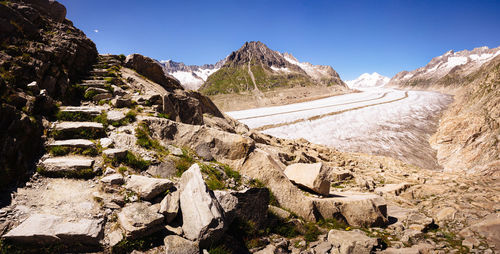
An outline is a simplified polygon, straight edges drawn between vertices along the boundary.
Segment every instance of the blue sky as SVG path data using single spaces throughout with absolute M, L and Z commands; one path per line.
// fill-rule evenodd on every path
M 274 50 L 291 53 L 301 61 L 332 66 L 344 80 L 353 79 L 365 72 L 376 72 L 390 77 L 402 70 L 411 70 L 423 66 L 434 57 L 452 49 L 457 51 L 481 46 L 500 47 L 500 1 L 426 1 L 375 1 L 329 1 L 295 0 L 272 1 L 268 0 L 217 0 L 209 1 L 179 0 L 175 1 L 89 0 L 60 0 L 67 8 L 67 17 L 90 38 L 95 42 L 100 53 L 128 54 L 139 53 L 160 60 L 170 59 L 190 64 L 214 63 L 240 47 L 245 41 L 260 40 Z

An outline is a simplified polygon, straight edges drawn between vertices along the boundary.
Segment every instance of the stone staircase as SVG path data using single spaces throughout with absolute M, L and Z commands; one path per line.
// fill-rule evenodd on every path
M 47 152 L 41 159 L 38 165 L 38 172 L 43 175 L 49 177 L 58 177 L 87 178 L 95 176 L 101 169 L 97 161 L 101 160 L 100 153 L 98 150 L 99 139 L 107 136 L 105 127 L 102 123 L 96 122 L 95 118 L 108 111 L 109 107 L 96 105 L 96 102 L 102 102 L 113 97 L 113 87 L 110 81 L 115 77 L 109 74 L 109 69 L 121 63 L 115 56 L 107 55 L 101 55 L 98 62 L 86 78 L 78 85 L 84 89 L 85 99 L 82 103 L 82 106 L 69 106 L 60 108 L 59 119 L 51 124 L 51 128 L 48 133 L 48 140 L 46 144 Z

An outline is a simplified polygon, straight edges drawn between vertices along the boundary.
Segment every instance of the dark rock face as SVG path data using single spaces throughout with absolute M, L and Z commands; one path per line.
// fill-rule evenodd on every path
M 126 57 L 125 66 L 135 70 L 140 74 L 163 86 L 167 90 L 171 91 L 175 89 L 183 89 L 178 80 L 164 72 L 160 63 L 148 57 L 143 56 L 139 54 L 133 54 Z
M 206 113 L 216 117 L 224 118 L 223 114 L 219 110 L 209 98 L 193 91 L 187 92 L 183 90 L 175 90 L 175 91 L 164 96 L 163 101 L 163 112 L 169 114 L 171 119 L 184 123 L 197 125 L 201 125 L 204 123 L 202 115 Z
M 58 2 L 50 0 L 26 0 L 22 1 L 0 3 L 0 158 L 0 188 L 4 188 L 18 181 L 28 170 L 32 168 L 41 148 L 43 128 L 41 118 L 54 112 L 55 106 L 53 101 L 58 100 L 70 104 L 73 100 L 73 92 L 69 84 L 76 81 L 85 74 L 96 60 L 98 55 L 95 45 L 83 32 L 73 26 L 72 22 L 66 19 L 66 8 Z

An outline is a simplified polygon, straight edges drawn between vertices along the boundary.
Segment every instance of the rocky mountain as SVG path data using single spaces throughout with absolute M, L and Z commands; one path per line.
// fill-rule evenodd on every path
M 247 91 L 267 91 L 276 88 L 288 88 L 298 86 L 330 86 L 337 87 L 341 90 L 347 90 L 347 87 L 336 72 L 329 66 L 325 66 L 313 65 L 309 63 L 301 63 L 290 54 L 286 53 L 282 53 L 269 49 L 266 45 L 261 42 L 247 42 L 239 49 L 231 53 L 227 58 L 223 66 L 209 77 L 200 89 L 201 92 L 208 95 L 237 93 Z
M 354 80 L 345 81 L 345 82 L 349 88 L 354 89 L 362 89 L 373 88 L 382 87 L 386 85 L 390 80 L 390 78 L 381 75 L 375 72 L 371 73 L 373 74 L 365 73 L 361 75 L 356 79 Z
M 66 8 L 56 1 L 1 1 L 0 6 L 0 65 L 0 189 L 6 188 L 22 179 L 33 166 L 42 149 L 43 118 L 52 115 L 56 109 L 55 100 L 59 100 L 69 104 L 74 103 L 78 100 L 76 91 L 70 84 L 81 78 L 82 74 L 86 74 L 91 66 L 96 61 L 98 54 L 95 44 L 80 30 L 73 26 L 72 22 L 66 19 Z
M 165 72 L 173 76 L 180 81 L 181 85 L 186 89 L 193 90 L 198 90 L 201 86 L 207 79 L 209 76 L 221 68 L 225 62 L 225 59 L 223 59 L 214 64 L 205 64 L 200 66 L 194 65 L 186 65 L 181 62 L 177 62 L 170 60 L 165 60 L 159 61 L 162 65 Z
M 500 47 L 490 49 L 487 47 L 480 47 L 472 50 L 465 50 L 457 52 L 451 50 L 440 56 L 434 58 L 425 66 L 412 71 L 403 71 L 395 75 L 389 82 L 389 86 L 395 86 L 413 88 L 423 88 L 431 86 L 444 87 L 454 87 L 463 77 L 476 71 L 485 63 L 500 55 Z

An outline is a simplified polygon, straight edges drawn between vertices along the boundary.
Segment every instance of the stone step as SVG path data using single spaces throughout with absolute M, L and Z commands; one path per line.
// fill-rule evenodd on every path
M 94 106 L 66 106 L 60 108 L 60 112 L 64 112 L 79 113 L 91 115 L 95 116 L 100 115 L 105 108 L 104 107 Z
M 38 166 L 37 170 L 40 174 L 45 175 L 49 177 L 62 177 L 85 178 L 89 178 L 95 175 L 93 168 L 94 163 L 94 159 L 86 157 L 80 156 L 64 156 L 62 157 L 50 157 L 43 160 Z
M 104 227 L 104 219 L 67 218 L 56 215 L 45 214 L 34 214 L 2 237 L 18 244 L 25 244 L 31 246 L 41 246 L 56 245 L 67 248 L 68 252 L 77 250 L 85 252 L 98 249 L 100 240 L 102 240 Z
M 100 77 L 108 75 L 108 71 L 107 69 L 97 68 L 95 70 L 94 68 L 91 72 L 90 71 L 91 75 L 98 76 L 102 76 Z
M 51 136 L 58 140 L 67 139 L 88 138 L 92 139 L 93 138 L 100 138 L 105 136 L 105 130 L 103 124 L 95 122 L 58 122 L 54 124 L 51 132 Z
M 91 92 L 102 93 L 108 93 L 111 91 L 107 91 L 109 90 L 102 88 L 90 87 L 86 89 L 85 93 Z
M 97 146 L 92 141 L 85 139 L 70 139 L 68 140 L 58 140 L 51 142 L 47 144 L 47 147 L 61 146 L 75 148 L 94 148 Z

